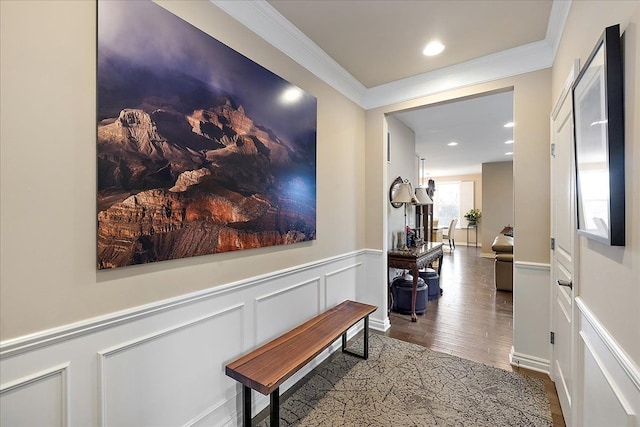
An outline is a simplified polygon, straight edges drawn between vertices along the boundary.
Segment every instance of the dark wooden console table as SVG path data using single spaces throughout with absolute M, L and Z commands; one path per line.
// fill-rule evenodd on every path
M 419 276 L 419 269 L 425 268 L 432 264 L 438 258 L 438 265 L 437 272 L 440 276 L 443 256 L 442 242 L 429 242 L 422 245 L 404 250 L 394 250 L 388 252 L 388 267 L 392 268 L 412 270 L 413 284 L 411 304 L 411 318 L 412 322 L 417 322 L 417 317 L 415 311 L 418 278 Z M 389 284 L 389 295 L 391 288 Z

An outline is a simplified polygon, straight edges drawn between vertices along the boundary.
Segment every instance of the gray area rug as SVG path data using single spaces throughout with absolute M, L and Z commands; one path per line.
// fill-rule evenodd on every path
M 337 352 L 307 376 L 308 380 L 285 400 L 281 399 L 281 426 L 552 426 L 552 418 L 543 380 L 495 368 L 449 355 L 432 351 L 423 347 L 376 334 L 370 334 L 369 360 L 364 360 Z M 359 352 L 362 347 L 362 338 L 349 343 L 349 348 Z M 269 415 L 257 425 L 261 427 L 269 426 Z

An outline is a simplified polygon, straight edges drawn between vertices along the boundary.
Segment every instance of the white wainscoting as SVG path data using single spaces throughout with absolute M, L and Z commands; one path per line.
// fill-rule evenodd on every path
M 369 249 L 364 251 L 365 268 L 363 270 L 363 278 L 362 283 L 359 283 L 360 288 L 357 288 L 358 295 L 362 295 L 362 302 L 379 307 L 370 317 L 370 327 L 377 330 L 386 331 L 391 327 L 387 310 L 389 281 L 387 280 L 389 272 L 387 266 L 386 252 L 381 250 L 373 250 Z
M 576 304 L 579 314 L 578 367 L 579 383 L 577 425 L 584 426 L 636 427 L 640 426 L 640 372 L 638 366 L 631 360 L 581 299 L 577 297 Z
M 514 332 L 514 342 L 510 357 L 511 364 L 517 366 L 549 374 L 549 368 L 551 351 L 549 339 L 550 327 L 550 310 L 549 305 L 550 291 L 550 264 L 545 264 L 516 261 L 514 265 L 514 279 L 513 304 L 514 318 L 513 322 Z
M 2 385 L 0 389 L 0 425 L 7 426 L 69 426 L 69 397 L 68 374 L 70 363 L 67 363 L 47 369 Z
M 368 262 L 377 270 L 383 270 L 384 258 L 381 251 L 363 250 L 174 298 L 0 343 L 0 424 L 10 426 L 67 426 L 152 425 L 156 426 L 197 425 L 232 426 L 238 424 L 241 411 L 241 388 L 238 383 L 225 375 L 225 365 L 250 350 L 346 299 L 353 299 L 381 307 L 371 317 L 370 327 L 383 330 L 389 325 L 386 309 L 386 276 L 367 272 Z M 340 346 L 339 340 L 280 387 L 282 393 Z M 268 398 L 254 392 L 254 414 L 268 405 Z M 350 332 L 351 337 L 362 327 L 361 323 Z

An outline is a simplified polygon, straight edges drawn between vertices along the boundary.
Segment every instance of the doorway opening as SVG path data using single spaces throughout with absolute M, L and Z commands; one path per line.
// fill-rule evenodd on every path
M 433 213 L 434 227 L 427 237 L 432 241 L 442 241 L 444 230 L 454 218 L 458 226 L 453 230 L 456 250 L 445 251 L 440 280 L 443 293 L 439 299 L 427 302 L 425 312 L 413 325 L 408 316 L 391 313 L 391 336 L 408 337 L 437 351 L 442 351 L 505 369 L 512 370 L 509 358 L 513 340 L 513 300 L 511 292 L 497 291 L 494 279 L 494 253 L 491 247 L 494 239 L 508 226 L 513 226 L 513 155 L 516 142 L 513 137 L 513 87 L 387 114 L 388 140 L 387 178 L 390 183 L 399 175 L 413 183 L 415 187 L 426 186 L 431 179 L 435 182 Z M 388 230 L 389 240 L 402 224 L 399 213 L 388 207 Z M 465 215 L 474 208 L 482 214 L 480 220 L 471 225 Z M 403 272 L 391 270 L 389 280 Z

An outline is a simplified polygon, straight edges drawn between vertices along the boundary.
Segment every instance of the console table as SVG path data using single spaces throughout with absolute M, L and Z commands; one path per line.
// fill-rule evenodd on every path
M 438 259 L 438 267 L 437 272 L 440 276 L 443 256 L 442 242 L 429 242 L 417 247 L 408 248 L 407 250 L 393 250 L 388 252 L 388 268 L 407 269 L 412 271 L 413 279 L 413 284 L 411 304 L 411 318 L 412 322 L 417 322 L 417 317 L 415 311 L 418 278 L 420 269 L 428 267 L 432 262 Z M 391 292 L 391 287 L 389 284 L 389 295 Z

